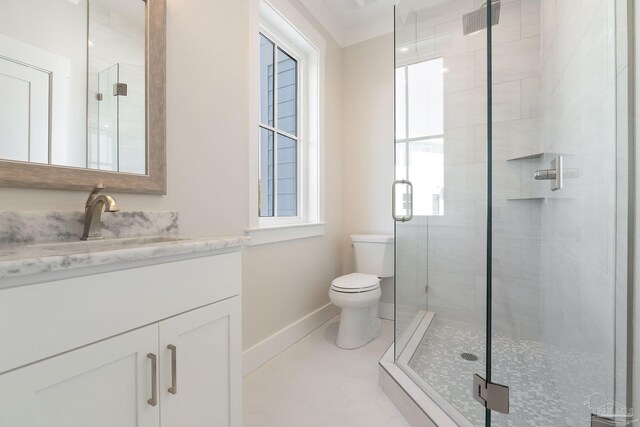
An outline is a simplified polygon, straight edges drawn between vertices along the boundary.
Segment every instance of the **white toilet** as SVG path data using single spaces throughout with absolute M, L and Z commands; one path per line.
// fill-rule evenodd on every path
M 346 349 L 353 349 L 363 346 L 378 336 L 380 329 L 380 320 L 378 316 L 378 303 L 381 295 L 380 284 L 380 278 L 392 277 L 394 269 L 394 253 L 393 236 L 387 235 L 351 235 L 355 254 L 356 273 L 341 276 L 333 280 L 329 293 L 329 297 L 332 303 L 341 308 L 341 314 L 336 342 L 337 346 Z

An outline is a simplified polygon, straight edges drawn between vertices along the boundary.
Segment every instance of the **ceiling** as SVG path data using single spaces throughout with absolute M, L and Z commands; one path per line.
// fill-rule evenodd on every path
M 394 18 L 393 7 L 399 0 L 300 0 L 336 40 L 343 47 L 385 34 L 393 31 L 393 24 Z

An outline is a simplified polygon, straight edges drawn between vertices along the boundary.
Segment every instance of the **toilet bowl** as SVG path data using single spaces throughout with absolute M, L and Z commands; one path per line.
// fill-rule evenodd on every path
M 353 349 L 364 346 L 379 335 L 381 323 L 378 314 L 378 305 L 381 295 L 380 282 L 382 277 L 391 277 L 393 273 L 393 236 L 381 235 L 351 235 L 355 252 L 356 272 L 339 277 L 333 280 L 329 291 L 329 297 L 332 303 L 341 309 L 336 345 L 345 349 Z
M 332 303 L 341 309 L 341 314 L 336 344 L 339 348 L 352 349 L 363 346 L 378 336 L 380 329 L 380 320 L 378 316 L 378 303 L 381 296 L 380 279 L 374 275 L 354 273 L 337 278 L 333 281 L 329 293 L 329 297 Z

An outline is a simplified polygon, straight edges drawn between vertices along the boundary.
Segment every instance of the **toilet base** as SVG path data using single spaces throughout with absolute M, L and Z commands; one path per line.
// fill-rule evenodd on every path
M 380 288 L 373 291 L 367 292 L 360 294 L 341 294 L 337 292 L 330 291 L 330 297 L 332 301 L 336 306 L 341 307 L 341 312 L 336 343 L 337 346 L 344 349 L 355 349 L 363 346 L 367 344 L 377 337 L 380 333 L 381 322 L 378 315 L 378 303 L 381 293 Z

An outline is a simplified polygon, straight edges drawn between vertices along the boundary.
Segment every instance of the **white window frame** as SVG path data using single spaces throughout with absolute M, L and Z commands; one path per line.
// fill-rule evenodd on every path
M 250 18 L 252 23 L 248 37 L 250 43 L 248 63 L 249 72 L 248 91 L 250 109 L 249 168 L 249 226 L 246 230 L 254 245 L 322 235 L 325 231 L 324 214 L 324 170 L 322 121 L 324 113 L 323 101 L 325 39 L 288 0 L 258 0 L 251 3 Z M 260 217 L 258 209 L 259 155 L 259 130 L 261 126 L 259 112 L 259 36 L 260 32 L 294 58 L 298 64 L 298 102 L 297 127 L 298 187 L 297 191 L 298 215 L 294 217 Z M 278 213 L 274 205 L 274 216 Z
M 274 195 L 273 216 L 269 217 L 259 217 L 260 226 L 273 226 L 291 224 L 297 224 L 306 222 L 305 201 L 306 196 L 304 174 L 307 168 L 306 162 L 304 117 L 305 111 L 303 106 L 305 101 L 304 94 L 304 55 L 302 54 L 281 38 L 266 25 L 261 24 L 259 33 L 274 44 L 274 81 L 273 116 L 274 126 L 270 126 L 258 118 L 258 127 L 273 132 L 274 136 L 274 186 L 273 191 Z M 296 141 L 296 204 L 297 216 L 277 216 L 278 207 L 277 198 L 278 183 L 277 162 L 277 138 L 279 134 Z M 277 61 L 279 48 L 296 61 L 296 136 L 278 128 L 278 98 L 277 94 L 278 90 Z

